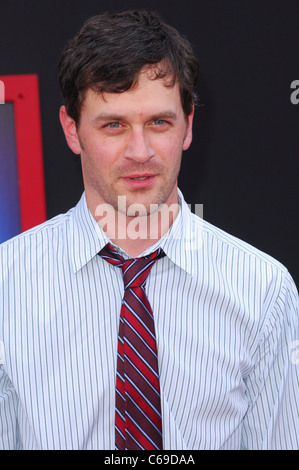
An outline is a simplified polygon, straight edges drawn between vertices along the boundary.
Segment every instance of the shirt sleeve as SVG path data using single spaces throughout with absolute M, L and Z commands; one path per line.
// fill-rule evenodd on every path
M 244 422 L 242 433 L 242 448 L 252 450 L 299 450 L 299 444 L 299 320 L 298 293 L 293 280 L 287 271 L 283 275 L 278 294 L 266 314 L 255 356 L 255 366 L 246 381 L 247 395 L 249 406 Z
M 17 399 L 15 391 L 12 384 L 5 371 L 2 365 L 0 367 L 0 450 L 16 450 L 19 448 L 18 439 L 18 432 L 16 411 L 17 409 Z

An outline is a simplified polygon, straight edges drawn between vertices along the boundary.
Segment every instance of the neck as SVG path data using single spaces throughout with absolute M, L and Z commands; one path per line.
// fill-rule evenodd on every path
M 170 205 L 163 204 L 155 211 L 149 214 L 130 217 L 111 208 L 110 213 L 100 214 L 95 213 L 97 222 L 110 240 L 126 252 L 130 257 L 136 257 L 153 245 L 165 235 L 173 223 L 179 211 L 178 203 Z

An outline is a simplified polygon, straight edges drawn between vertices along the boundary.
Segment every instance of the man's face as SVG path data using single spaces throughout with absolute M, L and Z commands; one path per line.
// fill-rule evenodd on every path
M 61 120 L 69 145 L 74 152 L 81 155 L 82 169 L 87 202 L 93 212 L 99 204 L 107 203 L 119 210 L 119 196 L 125 196 L 126 208 L 133 204 L 143 204 L 149 214 L 151 204 L 172 204 L 177 202 L 177 179 L 180 167 L 182 151 L 188 148 L 192 139 L 192 126 L 193 112 L 187 119 L 183 112 L 178 85 L 166 87 L 163 79 L 151 80 L 147 73 L 141 73 L 139 79 L 137 88 L 121 93 L 110 93 L 98 94 L 88 89 L 82 108 L 79 127 L 70 124 L 72 120 L 68 117 L 69 129 L 66 124 L 66 118 Z

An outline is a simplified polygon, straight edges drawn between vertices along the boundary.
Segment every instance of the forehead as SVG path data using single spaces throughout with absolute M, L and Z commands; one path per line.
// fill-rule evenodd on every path
M 149 73 L 145 72 L 140 74 L 135 86 L 130 90 L 120 93 L 99 93 L 95 92 L 91 89 L 87 90 L 82 108 L 82 113 L 94 114 L 104 110 L 108 113 L 116 111 L 122 114 L 139 113 L 147 113 L 151 114 L 167 110 L 177 114 L 183 112 L 181 103 L 179 87 L 177 83 L 172 86 L 169 85 L 169 81 L 163 78 L 152 78 Z

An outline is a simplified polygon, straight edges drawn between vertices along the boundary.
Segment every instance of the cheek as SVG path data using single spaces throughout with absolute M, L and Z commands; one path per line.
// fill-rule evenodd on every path
M 159 156 L 170 166 L 176 166 L 176 162 L 180 160 L 181 159 L 182 151 L 182 141 L 178 137 L 173 135 L 173 136 L 168 137 L 162 144 L 161 142 Z
M 170 159 L 177 158 L 181 156 L 187 135 L 187 131 L 185 123 L 184 123 L 166 133 L 161 136 L 160 141 L 157 145 L 160 145 L 161 153 Z
M 111 140 L 109 142 L 104 139 L 90 139 L 82 157 L 83 161 L 84 158 L 94 165 L 93 166 L 104 172 L 110 171 L 117 161 L 119 157 L 120 153 L 119 146 L 115 145 Z

